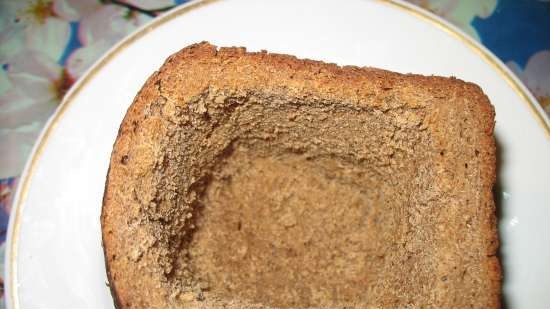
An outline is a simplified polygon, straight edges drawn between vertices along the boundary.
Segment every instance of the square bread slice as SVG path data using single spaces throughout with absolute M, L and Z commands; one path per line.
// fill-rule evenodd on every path
M 249 53 L 243 48 L 217 48 L 205 42 L 189 46 L 173 55 L 146 82 L 126 114 L 114 146 L 104 196 L 101 223 L 109 285 L 118 308 L 499 308 L 501 273 L 497 256 L 498 238 L 492 189 L 495 179 L 494 110 L 479 86 L 453 78 L 395 73 L 378 69 L 336 65 L 265 52 Z

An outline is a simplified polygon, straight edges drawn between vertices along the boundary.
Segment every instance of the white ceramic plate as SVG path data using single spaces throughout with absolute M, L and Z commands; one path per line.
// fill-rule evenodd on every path
M 158 68 L 169 55 L 192 43 L 207 40 L 219 46 L 247 46 L 251 51 L 261 49 L 343 64 L 378 67 L 396 71 L 453 76 L 479 84 L 490 98 L 496 109 L 496 136 L 499 145 L 501 166 L 499 173 L 502 214 L 500 221 L 505 279 L 504 292 L 509 308 L 550 308 L 550 165 L 549 122 L 527 91 L 494 56 L 453 27 L 430 14 L 400 2 L 392 3 L 363 0 L 335 1 L 260 1 L 225 0 L 192 3 L 158 19 L 114 48 L 87 73 L 71 91 L 43 134 L 25 171 L 16 199 L 9 231 L 6 278 L 8 308 L 34 309 L 39 308 L 114 308 L 106 282 L 99 221 L 104 185 L 111 149 L 120 123 L 133 98 L 148 76 Z

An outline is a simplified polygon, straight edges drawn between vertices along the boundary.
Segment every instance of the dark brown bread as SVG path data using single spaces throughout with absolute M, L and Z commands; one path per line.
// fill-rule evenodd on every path
M 105 191 L 101 220 L 106 264 L 110 285 L 117 308 L 499 308 L 501 273 L 496 253 L 498 242 L 492 187 L 495 181 L 494 110 L 479 86 L 453 78 L 406 75 L 370 68 L 347 67 L 263 52 L 247 53 L 244 48 L 220 48 L 202 42 L 175 53 L 148 79 L 126 114 L 114 146 Z

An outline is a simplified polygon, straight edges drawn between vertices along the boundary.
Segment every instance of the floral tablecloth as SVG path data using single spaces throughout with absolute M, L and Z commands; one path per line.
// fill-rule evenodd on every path
M 64 94 L 101 55 L 122 38 L 157 16 L 187 1 L 157 0 L 0 0 L 0 229 L 0 269 L 3 269 L 3 262 L 6 234 L 12 199 L 18 179 L 34 142 L 49 116 L 55 111 Z M 550 114 L 550 0 L 411 0 L 409 1 L 435 13 L 453 23 L 487 47 L 512 69 L 534 94 L 546 112 Z M 0 274 L 0 291 L 3 295 L 3 287 Z M 0 301 L 1 309 L 4 301 Z

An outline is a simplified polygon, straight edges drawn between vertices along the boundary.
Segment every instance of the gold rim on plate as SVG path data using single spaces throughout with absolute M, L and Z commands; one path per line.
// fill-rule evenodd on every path
M 19 309 L 19 300 L 16 282 L 17 274 L 17 255 L 22 205 L 26 199 L 31 179 L 33 175 L 50 136 L 74 98 L 94 76 L 122 50 L 154 29 L 177 17 L 181 16 L 191 11 L 222 0 L 197 0 L 177 8 L 170 12 L 155 19 L 139 30 L 128 36 L 96 62 L 92 67 L 71 89 L 64 98 L 56 112 L 52 117 L 43 131 L 39 141 L 36 145 L 24 171 L 14 200 L 13 210 L 9 225 L 8 252 L 8 263 L 6 275 L 6 291 L 10 291 L 6 295 L 9 299 L 8 305 L 13 309 Z M 538 103 L 512 73 L 489 51 L 480 44 L 449 23 L 431 13 L 416 6 L 406 3 L 401 0 L 377 0 L 387 5 L 405 12 L 432 24 L 449 34 L 466 45 L 492 67 L 510 86 L 528 106 L 547 136 L 550 136 L 550 125 L 546 118 L 537 107 Z

